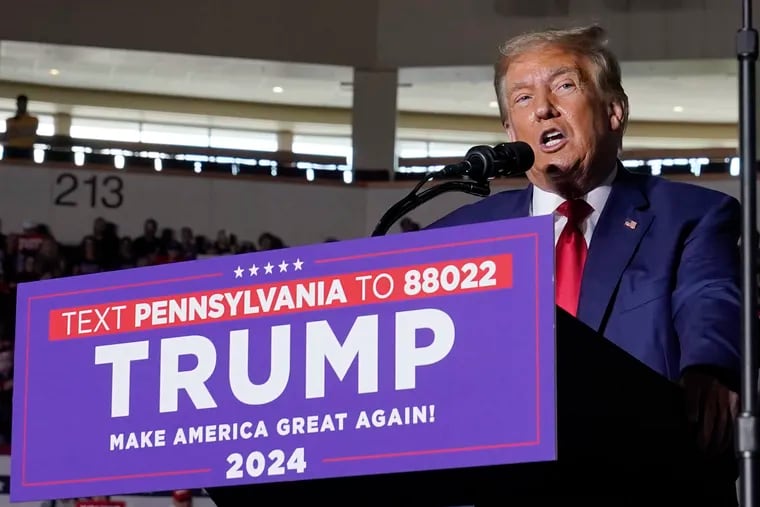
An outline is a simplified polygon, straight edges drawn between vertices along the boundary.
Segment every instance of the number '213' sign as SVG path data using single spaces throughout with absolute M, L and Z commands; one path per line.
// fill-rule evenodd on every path
M 107 208 L 119 208 L 123 203 L 124 198 L 122 193 L 124 185 L 122 178 L 115 175 L 100 177 L 94 175 L 84 179 L 70 173 L 64 173 L 57 176 L 54 200 L 54 204 L 58 206 L 69 206 L 74 207 L 82 205 L 82 192 L 77 192 L 81 185 L 89 195 L 89 206 L 93 208 L 101 205 Z

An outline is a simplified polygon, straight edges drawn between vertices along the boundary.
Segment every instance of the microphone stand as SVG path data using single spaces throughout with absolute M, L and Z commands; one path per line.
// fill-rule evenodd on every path
M 746 507 L 757 507 L 755 483 L 757 479 L 756 457 L 758 450 L 757 412 L 758 396 L 758 374 L 755 339 L 758 315 L 757 310 L 757 269 L 755 261 L 758 247 L 756 221 L 756 188 L 757 180 L 755 98 L 755 64 L 758 54 L 758 34 L 752 27 L 752 0 L 742 0 L 742 26 L 737 35 L 736 41 L 737 57 L 739 61 L 740 123 L 740 148 L 742 212 L 742 253 L 743 271 L 742 282 L 743 288 L 741 399 L 741 413 L 736 420 L 736 449 L 740 462 L 740 492 L 739 505 Z
M 440 172 L 427 174 L 415 187 L 412 191 L 386 211 L 379 221 L 372 234 L 372 237 L 385 235 L 393 224 L 409 212 L 437 196 L 447 192 L 456 191 L 460 191 L 474 196 L 484 197 L 490 195 L 490 184 L 486 181 L 448 181 L 434 186 L 418 194 L 418 190 L 426 183 L 434 178 Z

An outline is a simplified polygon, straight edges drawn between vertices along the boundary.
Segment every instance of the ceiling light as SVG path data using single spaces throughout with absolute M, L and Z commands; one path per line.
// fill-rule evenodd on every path
M 673 111 L 679 113 L 684 111 L 684 108 L 681 106 L 674 106 L 673 109 Z
M 494 108 L 498 108 L 498 102 L 496 101 L 492 101 L 489 103 L 489 107 Z
M 272 91 L 275 93 L 283 93 L 284 89 L 283 88 L 279 86 L 276 86 L 272 88 Z
M 49 74 L 53 76 L 56 76 L 60 74 L 60 72 L 59 70 L 55 68 L 51 68 L 49 71 Z

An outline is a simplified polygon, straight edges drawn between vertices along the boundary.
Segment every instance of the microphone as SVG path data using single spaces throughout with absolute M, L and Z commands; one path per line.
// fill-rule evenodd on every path
M 480 182 L 485 182 L 498 176 L 509 176 L 523 173 L 530 169 L 534 162 L 534 153 L 530 146 L 524 142 L 501 143 L 493 147 L 481 145 L 469 149 L 462 162 L 445 166 L 438 174 L 445 177 L 459 177 L 466 176 L 473 180 Z
M 485 198 L 490 194 L 489 180 L 499 176 L 507 176 L 524 173 L 531 168 L 534 162 L 534 152 L 526 142 L 514 142 L 512 143 L 502 143 L 492 147 L 485 145 L 476 146 L 468 150 L 464 160 L 456 164 L 447 165 L 439 171 L 428 173 L 418 183 L 411 192 L 386 211 L 372 233 L 373 237 L 385 234 L 396 220 L 426 202 L 443 193 L 457 191 Z M 462 180 L 448 181 L 432 187 L 421 193 L 417 193 L 425 184 L 438 176 L 449 177 L 468 177 L 470 181 Z

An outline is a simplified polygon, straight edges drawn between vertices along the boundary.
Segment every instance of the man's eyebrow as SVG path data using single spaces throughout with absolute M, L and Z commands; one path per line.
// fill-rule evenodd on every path
M 561 75 L 566 74 L 573 74 L 578 75 L 580 74 L 577 68 L 570 66 L 562 66 L 554 69 L 550 72 L 548 76 L 548 80 L 550 81 Z M 523 88 L 529 87 L 531 83 L 527 81 L 522 81 L 511 84 L 513 85 L 508 89 L 508 95 L 511 95 L 516 90 Z
M 570 66 L 565 66 L 554 69 L 550 74 L 549 77 L 550 80 L 564 74 L 572 74 L 579 75 L 579 72 L 577 68 Z

